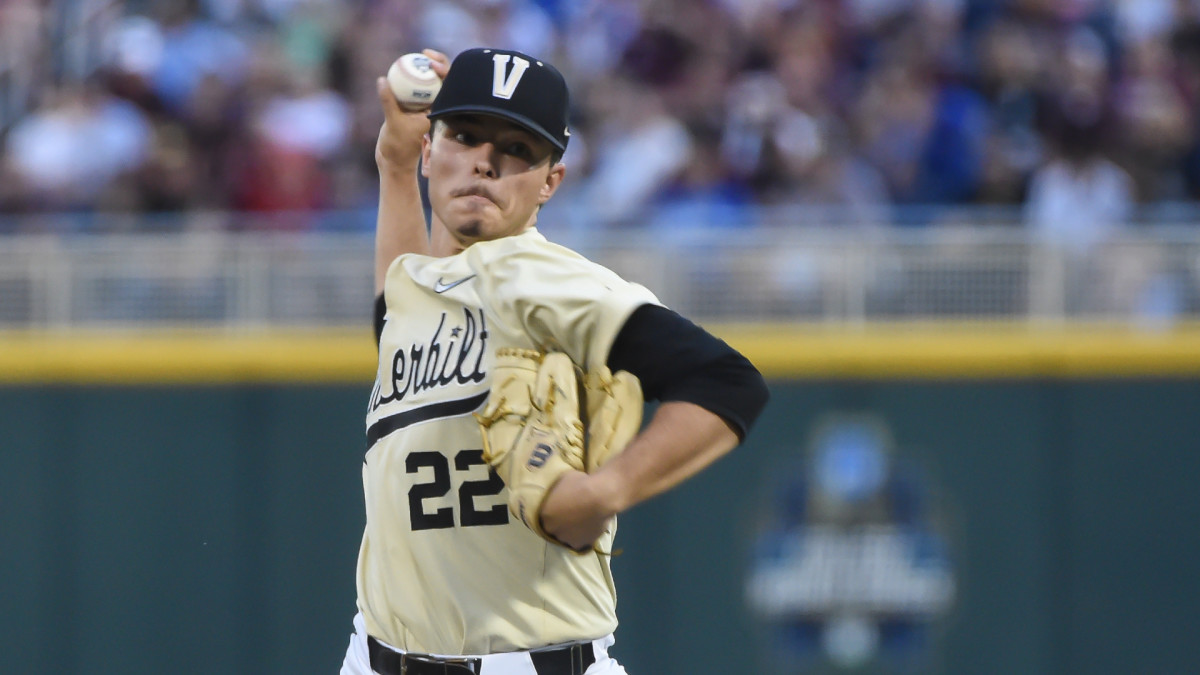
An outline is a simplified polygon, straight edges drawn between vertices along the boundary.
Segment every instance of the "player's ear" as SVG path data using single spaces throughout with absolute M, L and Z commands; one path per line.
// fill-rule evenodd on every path
M 551 198 L 558 188 L 565 176 L 566 168 L 564 164 L 560 161 L 553 165 L 550 170 L 543 185 L 540 187 L 538 204 L 543 204 Z
M 430 160 L 432 141 L 429 132 L 422 137 L 422 150 L 420 166 L 421 175 L 426 178 L 429 178 L 428 168 Z

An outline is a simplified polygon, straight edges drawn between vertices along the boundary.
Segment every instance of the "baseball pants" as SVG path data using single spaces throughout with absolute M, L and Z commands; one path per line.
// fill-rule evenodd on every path
M 570 666 L 561 666 L 562 659 L 544 659 L 545 649 L 535 652 L 515 652 L 463 657 L 450 657 L 455 661 L 467 661 L 459 672 L 465 673 L 472 672 L 476 675 L 580 675 L 578 671 L 573 674 Z M 355 614 L 354 629 L 339 675 L 405 675 L 399 665 L 403 651 L 392 648 L 369 637 L 361 614 Z M 576 652 L 583 651 L 590 657 L 583 675 L 627 675 L 625 669 L 606 652 L 615 641 L 612 634 L 588 643 L 583 643 Z M 446 672 L 439 667 L 418 664 L 409 667 L 409 671 L 425 672 Z M 382 670 L 372 670 L 372 656 L 376 664 Z M 563 650 L 554 650 L 556 657 L 570 646 L 564 646 Z M 577 657 L 573 660 L 577 663 L 584 660 Z

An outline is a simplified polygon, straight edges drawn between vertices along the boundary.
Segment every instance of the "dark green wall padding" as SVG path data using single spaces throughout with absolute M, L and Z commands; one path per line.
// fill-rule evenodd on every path
M 626 552 L 615 560 L 622 622 L 614 652 L 634 675 L 771 672 L 757 655 L 763 639 L 742 598 L 751 533 L 772 467 L 799 449 L 813 421 L 829 412 L 869 412 L 888 422 L 898 445 L 928 468 L 949 519 L 959 585 L 956 607 L 942 625 L 936 654 L 923 672 L 982 675 L 1075 675 L 1200 672 L 1195 628 L 1200 625 L 1200 382 L 1194 379 L 1055 379 L 1040 380 L 774 380 L 771 405 L 747 444 L 680 489 L 638 507 L 622 519 L 618 544 Z M 0 388 L 0 609 L 0 670 L 15 673 L 334 673 L 341 663 L 354 610 L 354 565 L 362 524 L 360 467 L 367 385 L 230 384 L 218 386 L 98 386 L 25 385 Z

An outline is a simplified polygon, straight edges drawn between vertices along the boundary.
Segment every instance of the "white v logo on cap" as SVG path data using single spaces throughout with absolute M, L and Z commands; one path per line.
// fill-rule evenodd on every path
M 503 99 L 511 99 L 520 80 L 530 64 L 527 60 L 516 56 L 511 56 L 513 63 L 512 70 L 506 73 L 506 66 L 510 59 L 510 55 L 504 54 L 495 54 L 493 58 L 494 66 L 494 74 L 492 92 L 492 96 Z

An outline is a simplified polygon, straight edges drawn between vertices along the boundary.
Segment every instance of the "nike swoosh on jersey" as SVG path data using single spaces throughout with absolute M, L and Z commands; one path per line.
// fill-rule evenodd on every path
M 462 284 L 474 278 L 477 274 L 473 274 L 468 276 L 447 284 L 443 282 L 442 278 L 439 277 L 434 286 L 435 293 L 441 294 Z

